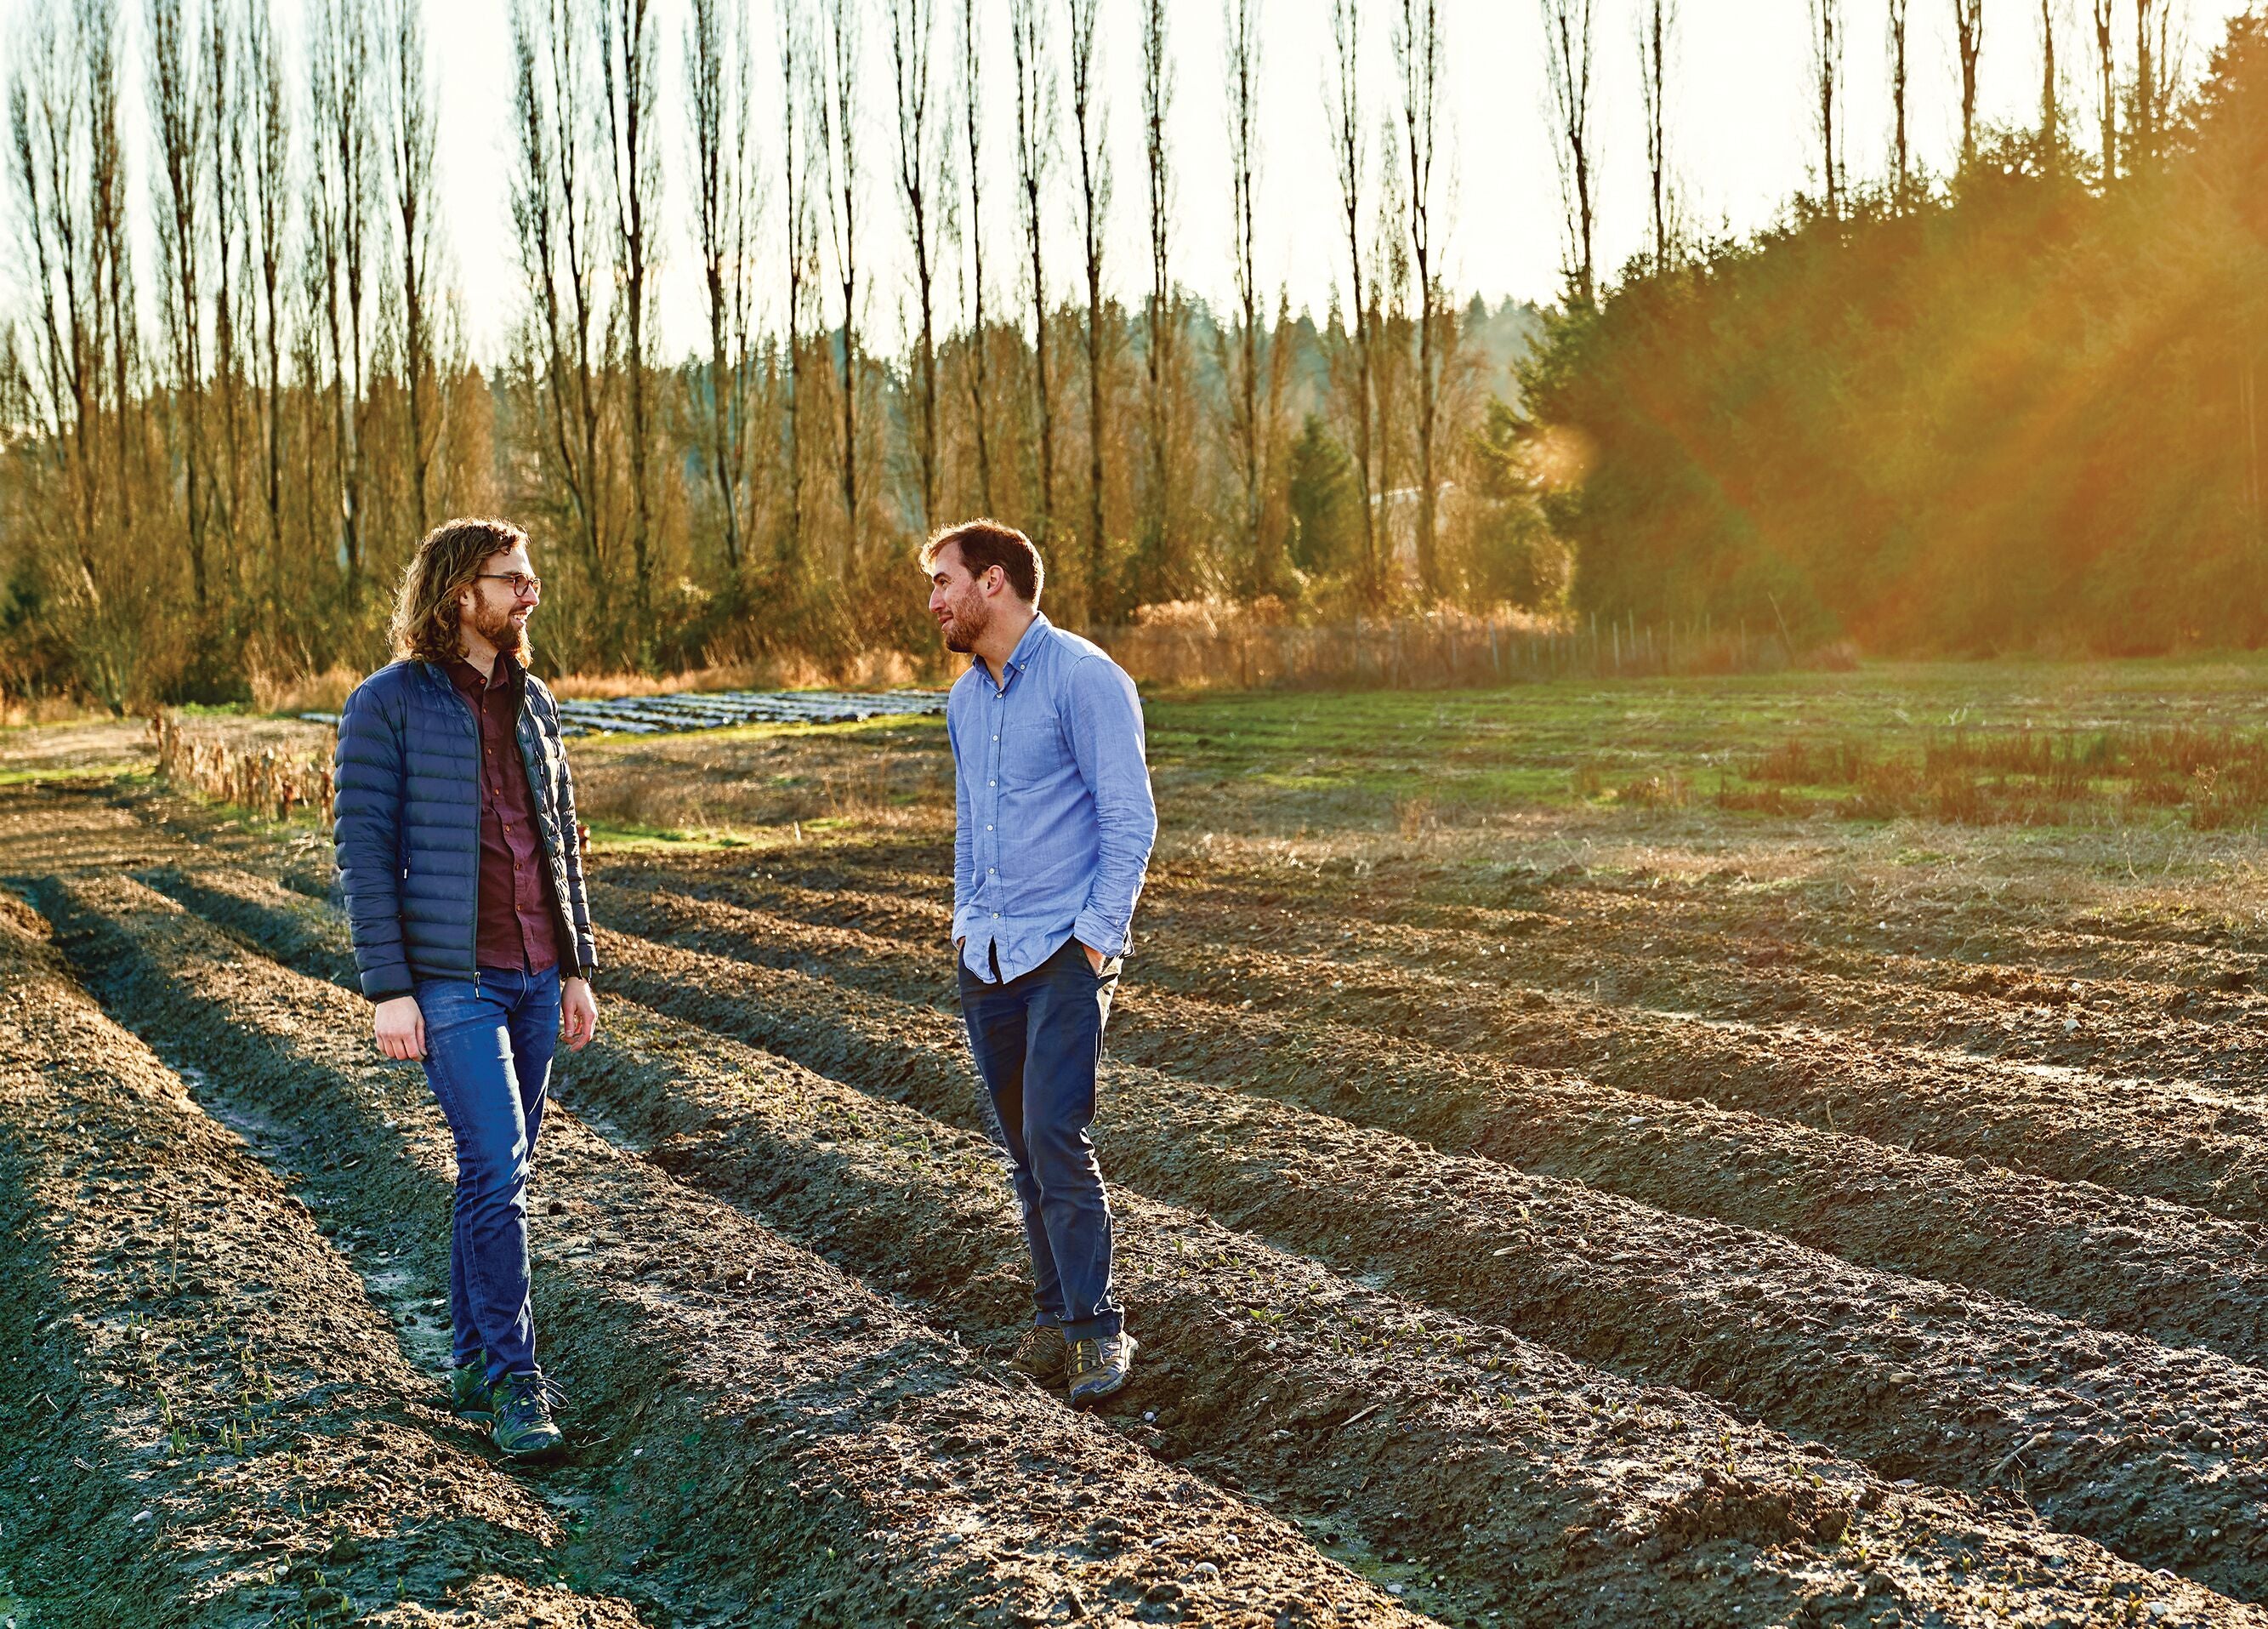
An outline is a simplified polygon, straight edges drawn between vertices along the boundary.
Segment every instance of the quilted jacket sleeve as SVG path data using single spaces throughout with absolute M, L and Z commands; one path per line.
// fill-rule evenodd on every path
M 341 720 L 335 764 L 335 847 L 363 993 L 373 1002 L 413 993 L 414 983 L 403 946 L 400 867 L 403 784 L 403 702 L 400 686 L 382 674 L 359 686 L 349 698 Z

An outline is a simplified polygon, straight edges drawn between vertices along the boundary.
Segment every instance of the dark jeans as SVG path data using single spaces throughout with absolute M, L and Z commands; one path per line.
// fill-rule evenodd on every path
M 415 991 L 426 1030 L 426 1076 L 454 1139 L 458 1175 L 453 1198 L 449 1296 L 454 1364 L 463 1365 L 485 1353 L 489 1379 L 537 1370 L 530 1292 L 526 1187 L 559 1031 L 562 986 L 556 968 L 536 973 L 482 969 L 475 979 L 421 980 Z
M 1112 1218 L 1088 1129 L 1094 1117 L 1103 1031 L 1120 969 L 1114 958 L 1098 977 L 1075 939 L 1033 971 L 1005 983 L 987 982 L 960 966 L 960 995 L 975 1059 L 990 1096 L 993 1134 L 1006 1154 L 1033 1263 L 1037 1323 L 1060 1326 L 1071 1340 L 1112 1335 L 1122 1328 L 1122 1311 L 1111 1294 Z

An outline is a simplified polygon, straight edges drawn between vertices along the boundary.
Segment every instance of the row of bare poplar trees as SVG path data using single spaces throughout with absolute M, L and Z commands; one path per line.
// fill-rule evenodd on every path
M 116 706 L 159 692 L 187 697 L 241 693 L 248 675 L 298 674 L 367 650 L 405 542 L 444 512 L 494 500 L 491 393 L 468 365 L 439 272 L 433 84 L 417 0 L 317 0 L 307 7 L 304 61 L 286 63 L 266 4 L 149 0 L 140 17 L 138 85 L 129 80 L 116 0 L 42 0 L 19 19 L 6 88 L 16 269 L 31 293 L 0 353 L 0 423 L 8 437 L 0 524 L 10 637 L 0 649 L 11 689 L 76 689 Z M 122 103 L 138 94 L 145 114 L 147 173 L 129 172 Z
M 985 511 L 1021 520 L 1047 548 L 1058 612 L 1088 624 L 1179 597 L 1326 597 L 1352 608 L 1457 596 L 1459 538 L 1440 498 L 1484 404 L 1442 278 L 1441 33 L 1433 0 L 1330 0 L 1336 62 L 1326 88 L 1344 209 L 1345 300 L 1320 328 L 1270 294 L 1255 256 L 1262 128 L 1260 0 L 1227 0 L 1228 177 L 1183 178 L 1167 139 L 1178 77 L 1166 0 L 1139 0 L 1140 107 L 1105 107 L 1101 0 L 1009 0 L 1003 53 L 976 0 L 780 0 L 774 30 L 729 0 L 687 0 L 668 40 L 656 0 L 513 0 L 511 221 L 492 242 L 442 240 L 437 89 L 422 0 L 311 0 L 288 41 L 262 0 L 27 0 L 6 70 L 13 245 L 27 291 L 0 356 L 7 480 L 0 492 L 0 685 L 84 691 L 117 706 L 152 695 L 217 698 L 379 657 L 388 579 L 423 527 L 451 512 L 503 510 L 529 521 L 544 547 L 547 658 L 561 667 L 657 667 L 796 650 L 828 660 L 873 644 L 923 645 L 904 545 L 939 520 Z M 1292 564 L 1290 446 L 1310 413 L 1345 450 L 1356 547 L 1326 582 Z M 476 367 L 449 278 L 452 254 L 514 257 L 526 293 L 505 355 Z M 1135 279 L 1104 257 L 1114 188 L 1104 128 L 1130 112 L 1140 121 L 1149 262 Z M 1187 292 L 1174 225 L 1197 189 L 1233 220 L 1232 302 L 1216 312 Z M 659 292 L 664 262 L 689 251 L 699 269 L 703 341 L 689 357 L 665 352 Z M 1390 32 L 1391 106 L 1365 105 L 1365 29 Z M 878 231 L 902 232 L 910 281 L 882 287 L 864 259 Z M 903 298 L 908 340 L 886 352 L 868 337 L 873 309 Z M 147 163 L 129 164 L 125 106 L 146 109 Z M 1072 267 L 1053 265 L 1066 210 L 1076 224 Z
M 2092 55 L 2084 70 L 2093 96 L 2091 111 L 2075 106 L 2068 90 L 2065 25 L 2072 0 L 2031 0 L 2028 26 L 2035 31 L 2041 76 L 2038 121 L 2030 130 L 2008 133 L 2041 162 L 2088 169 L 2106 187 L 2125 171 L 2147 170 L 2164 156 L 2186 43 L 2182 0 L 2084 0 Z M 1568 302 L 1581 308 L 1594 306 L 1601 288 L 1596 256 L 1597 145 L 1592 124 L 1599 0 L 1538 0 L 1543 27 L 1549 116 L 1562 187 Z M 1643 269 L 1664 270 L 1690 248 L 1693 211 L 1683 193 L 1670 149 L 1670 113 L 1680 22 L 1679 0 L 1636 0 L 1635 28 L 1648 189 Z M 1814 204 L 1833 217 L 1853 207 L 1845 98 L 1851 29 L 1844 0 L 1808 0 Z M 1911 122 L 1912 0 L 1887 0 L 1884 64 L 1891 112 L 1886 176 L 1870 193 L 1893 210 L 1914 208 L 1931 192 Z M 1979 67 L 1986 41 L 1984 0 L 1930 0 L 1950 8 L 1959 88 L 1959 144 L 1950 173 L 1956 181 L 1977 166 L 1989 135 L 1978 114 Z M 2078 134 L 2084 112 L 2091 114 L 2100 140 L 2092 153 L 2082 153 Z

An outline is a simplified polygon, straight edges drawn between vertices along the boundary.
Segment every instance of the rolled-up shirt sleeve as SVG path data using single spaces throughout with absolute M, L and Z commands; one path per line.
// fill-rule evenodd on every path
M 1142 711 L 1133 681 L 1112 662 L 1091 656 L 1072 667 L 1066 717 L 1074 759 L 1094 801 L 1099 834 L 1099 853 L 1092 884 L 1071 931 L 1079 942 L 1106 956 L 1123 955 L 1131 947 L 1130 924 L 1156 837 L 1157 817 L 1146 765 Z

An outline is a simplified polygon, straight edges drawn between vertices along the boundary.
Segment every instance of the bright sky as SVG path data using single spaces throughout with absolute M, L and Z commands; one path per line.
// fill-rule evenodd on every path
M 1548 299 L 1557 295 L 1562 251 L 1537 0 L 1444 0 L 1447 282 L 1461 292 Z M 1807 0 L 1683 0 L 1672 94 L 1672 150 L 1693 219 L 1711 231 L 1745 231 L 1766 223 L 1815 173 Z M 439 160 L 450 249 L 475 356 L 497 354 L 520 300 L 508 212 L 512 77 L 505 0 L 426 0 L 443 103 Z M 1346 271 L 1322 90 L 1331 51 L 1327 0 L 1261 0 L 1263 48 L 1257 246 L 1263 282 L 1319 313 Z M 1221 0 L 1171 0 L 1175 276 L 1204 299 L 1228 298 L 1230 224 Z M 1633 26 L 1642 0 L 1597 0 L 1596 140 L 1601 160 L 1600 263 L 1611 269 L 1642 245 L 1646 176 Z M 1105 274 L 1115 291 L 1132 299 L 1147 281 L 1136 0 L 1103 0 L 1108 142 L 1116 185 Z M 865 0 L 870 21 L 862 136 L 869 181 L 861 260 L 876 273 L 864 321 L 885 345 L 898 330 L 910 264 L 889 166 L 895 152 L 882 0 Z M 988 122 L 988 284 L 1010 288 L 1016 247 L 1005 0 L 982 0 Z M 1941 171 L 1958 141 L 1958 76 L 1952 41 L 1952 0 L 1914 0 L 1911 52 L 1913 124 L 1922 162 Z M 1887 144 L 1886 0 L 1846 0 L 1848 166 L 1854 178 L 1881 173 Z M 1987 120 L 2027 124 L 2036 117 L 2040 84 L 2040 14 L 2035 0 L 1988 4 L 1981 96 Z M 692 346 L 703 325 L 689 243 L 674 237 L 662 286 L 665 341 L 674 350 Z M 2095 128 L 2090 41 L 2080 34 L 2086 0 L 2049 0 L 2059 11 L 2058 59 L 2082 130 Z M 1390 112 L 1389 0 L 1366 6 L 1366 108 L 1373 129 Z M 1058 166 L 1050 276 L 1062 298 L 1078 274 L 1074 170 Z M 756 41 L 766 171 L 776 169 L 772 0 L 747 0 Z M 2187 0 L 2188 77 L 2194 78 L 2238 0 Z M 686 0 L 659 0 L 666 119 L 683 106 L 678 71 Z M 939 63 L 957 98 L 954 0 L 939 0 Z M 683 131 L 672 129 L 668 182 L 688 174 Z M 285 40 L 297 41 L 296 0 L 281 0 Z M 2132 34 L 2131 0 L 2117 0 L 2121 32 Z M 686 199 L 677 196 L 667 217 L 681 232 Z M 1062 119 L 1062 154 L 1073 156 L 1067 111 Z M 1054 0 L 1059 56 L 1064 4 Z M 0 0 L 20 20 L 26 0 Z

